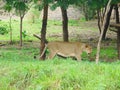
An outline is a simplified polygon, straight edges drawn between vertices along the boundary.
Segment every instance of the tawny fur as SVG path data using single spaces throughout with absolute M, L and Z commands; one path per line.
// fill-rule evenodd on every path
M 46 44 L 44 49 L 41 55 L 41 56 L 46 52 L 44 51 L 48 48 L 50 52 L 49 57 L 48 55 L 48 59 L 52 59 L 56 56 L 54 55 L 59 55 L 65 57 L 75 57 L 79 62 L 81 59 L 81 55 L 84 50 L 87 54 L 88 54 L 92 52 L 92 47 L 84 43 L 78 42 L 62 42 L 58 41 L 60 42 L 57 41 L 55 42 L 50 42 L 47 44 Z

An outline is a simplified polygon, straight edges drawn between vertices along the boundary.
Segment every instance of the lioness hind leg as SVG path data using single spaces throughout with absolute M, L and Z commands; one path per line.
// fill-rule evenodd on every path
M 51 53 L 50 54 L 48 57 L 48 59 L 53 59 L 56 54 L 55 52 Z

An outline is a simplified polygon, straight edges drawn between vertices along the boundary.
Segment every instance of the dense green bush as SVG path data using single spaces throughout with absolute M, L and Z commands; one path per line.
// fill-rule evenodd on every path
M 8 33 L 8 26 L 6 25 L 1 25 L 0 28 L 0 34 L 3 35 Z

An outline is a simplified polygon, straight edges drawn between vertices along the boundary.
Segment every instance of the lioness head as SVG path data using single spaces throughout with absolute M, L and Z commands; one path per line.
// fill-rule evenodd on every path
M 85 45 L 85 50 L 84 51 L 88 54 L 90 54 L 92 51 L 92 47 L 88 45 Z

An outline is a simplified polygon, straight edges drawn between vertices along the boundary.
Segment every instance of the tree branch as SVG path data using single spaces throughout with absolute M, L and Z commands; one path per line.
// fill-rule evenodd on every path
M 33 34 L 33 36 L 41 40 L 41 39 L 40 35 Z
M 117 33 L 118 31 L 117 32 L 116 28 L 109 28 L 109 30 Z
M 105 26 L 104 28 L 104 26 L 106 22 L 107 14 L 110 8 L 110 6 L 111 0 L 109 0 L 107 5 L 105 15 L 103 20 L 103 24 L 101 29 L 101 33 L 99 39 L 97 47 L 96 60 L 96 65 L 98 63 L 100 54 L 100 47 L 103 34 Z

